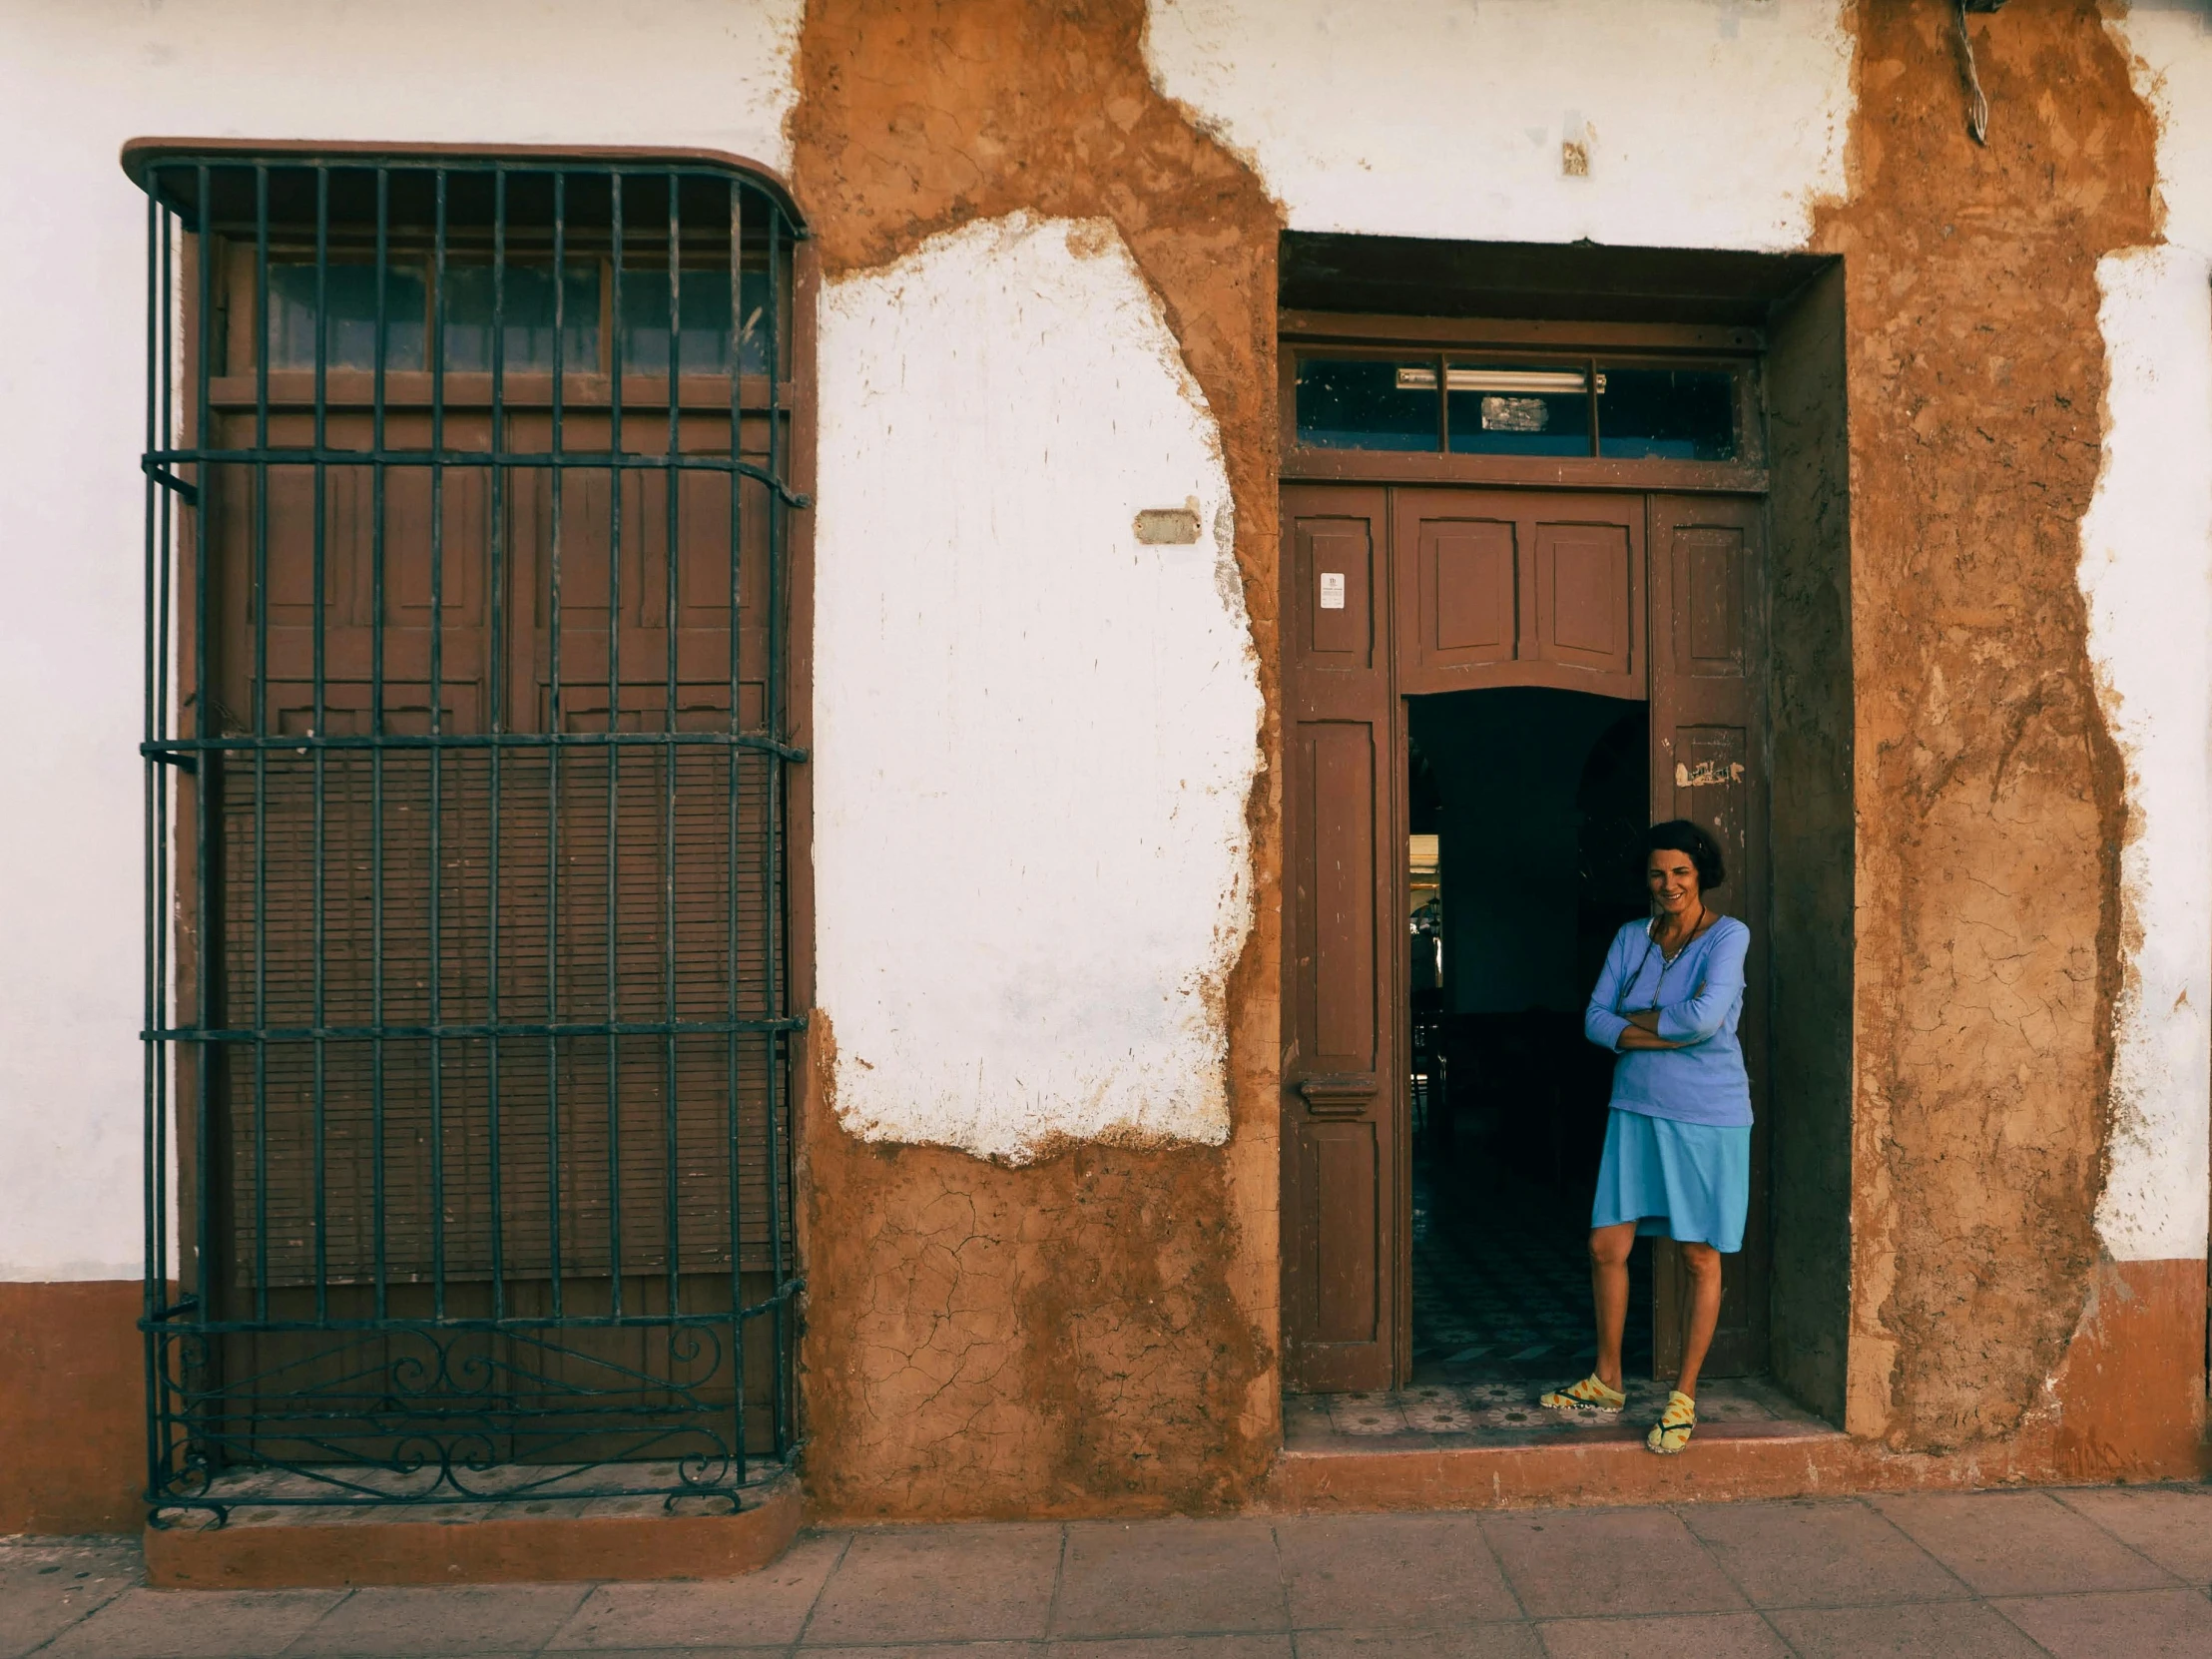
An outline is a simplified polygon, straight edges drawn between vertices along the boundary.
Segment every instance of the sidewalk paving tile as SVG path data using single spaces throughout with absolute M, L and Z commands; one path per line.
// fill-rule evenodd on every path
M 2115 1487 L 2065 1490 L 2053 1494 L 2066 1506 L 2087 1517 L 2169 1571 L 2201 1587 L 2212 1584 L 2212 1487 Z
M 1770 1620 L 1803 1659 L 2048 1659 L 2036 1645 L 1987 1605 L 1968 1600 L 1869 1607 L 1777 1610 L 1769 1614 Z
M 958 1527 L 889 1528 L 858 1531 L 829 1581 L 804 1632 L 807 1646 L 867 1645 L 896 1642 L 1041 1638 L 1044 1634 L 1063 1543 L 1058 1524 L 993 1524 Z
M 1990 1595 L 2171 1587 L 2171 1576 L 2044 1492 L 1920 1494 L 1877 1498 L 1874 1505 L 1979 1593 Z
M 363 1588 L 345 1597 L 285 1650 L 286 1656 L 343 1656 L 347 1659 L 372 1659 L 372 1655 L 411 1659 L 430 1652 L 442 1655 L 536 1653 L 581 1605 L 590 1588 L 585 1585 L 521 1585 Z
M 1637 1613 L 1742 1611 L 1746 1602 L 1675 1514 L 1661 1509 L 1542 1510 L 1484 1517 L 1483 1526 L 1504 1567 L 1506 1577 L 1530 1615 L 1539 1618 L 1598 1616 Z
M 164 1591 L 137 1587 L 65 1631 L 39 1653 L 39 1659 L 241 1659 L 276 1653 L 302 1633 L 345 1594 L 334 1590 L 244 1591 L 232 1592 Z
M 2033 1597 L 1999 1601 L 1995 1606 L 2057 1659 L 2201 1659 L 2212 1652 L 2212 1601 L 2194 1590 L 2178 1589 Z
M 1956 1598 L 1968 1593 L 1957 1579 L 1888 1519 L 1854 1499 L 1686 1505 L 1679 1515 L 1756 1607 L 1815 1606 Z
M 0 1659 L 17 1659 L 140 1582 L 144 1570 L 135 1544 L 116 1540 L 68 1540 L 0 1544 Z
M 1044 1647 L 1045 1659 L 1294 1659 L 1291 1638 L 1287 1633 L 1244 1633 L 1238 1634 L 1166 1636 L 1053 1642 Z
M 1295 1632 L 1293 1639 L 1298 1659 L 1544 1659 L 1541 1643 L 1532 1624 L 1491 1622 L 1447 1628 L 1383 1630 L 1363 1632 L 1330 1630 Z
M 950 1647 L 932 1642 L 919 1642 L 908 1645 L 866 1645 L 850 1647 L 807 1647 L 804 1659 L 1041 1659 L 1043 1643 L 1031 1640 L 960 1642 Z M 754 1651 L 750 1659 L 765 1659 L 759 1651 Z
M 803 1535 L 780 1560 L 754 1573 L 726 1581 L 605 1584 L 594 1590 L 549 1643 L 547 1651 L 788 1646 L 794 1643 L 849 1536 L 840 1532 Z
M 1540 1628 L 1547 1659 L 1792 1659 L 1789 1649 L 1757 1613 L 1735 1613 L 1546 1622 Z
M 1255 1520 L 1172 1520 L 1148 1523 L 1071 1522 L 1052 1634 L 1056 1636 L 1105 1636 L 1282 1630 L 1287 1628 L 1286 1606 L 1272 1532 L 1267 1522 Z
M 1290 1517 L 1276 1523 L 1276 1533 L 1289 1590 L 1292 1623 L 1295 1628 L 1423 1626 L 1518 1618 L 1520 1609 L 1497 1566 L 1476 1517 L 1469 1513 Z

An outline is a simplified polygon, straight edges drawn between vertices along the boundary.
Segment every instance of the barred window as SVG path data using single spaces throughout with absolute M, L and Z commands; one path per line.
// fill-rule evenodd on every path
M 149 1187 L 152 1500 L 163 1505 L 713 1493 L 733 1501 L 783 1467 L 792 1445 L 791 1039 L 803 1025 L 786 974 L 784 776 L 794 763 L 782 688 L 795 372 L 792 281 L 802 224 L 780 186 L 742 167 L 707 160 L 141 147 L 125 163 L 149 194 L 147 1089 L 157 1172 L 173 1146 L 180 1180 Z

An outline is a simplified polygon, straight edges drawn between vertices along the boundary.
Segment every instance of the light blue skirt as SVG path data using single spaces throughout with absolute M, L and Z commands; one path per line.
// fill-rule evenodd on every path
M 1636 1221 L 1639 1235 L 1708 1244 L 1724 1254 L 1741 1251 L 1748 1207 L 1751 1128 L 1691 1124 L 1613 1108 L 1610 1113 L 1592 1212 L 1592 1229 Z

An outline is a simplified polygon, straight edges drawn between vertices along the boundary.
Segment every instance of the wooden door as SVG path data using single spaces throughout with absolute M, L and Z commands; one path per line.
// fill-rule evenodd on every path
M 1402 1044 L 1398 976 L 1396 788 L 1402 739 L 1391 677 L 1385 490 L 1312 485 L 1284 492 L 1282 565 L 1287 709 L 1285 800 L 1287 876 L 1283 1174 L 1285 1383 L 1293 1389 L 1324 1391 L 1387 1387 L 1397 1372 L 1405 1181 L 1399 1057 Z
M 1715 906 L 1750 923 L 1753 940 L 1739 1034 L 1750 1071 L 1754 1112 L 1751 1203 L 1743 1252 L 1724 1259 L 1724 1303 L 1706 1374 L 1720 1377 L 1764 1372 L 1767 1364 L 1769 1096 L 1766 1085 L 1765 922 L 1767 918 L 1763 503 L 1742 498 L 1651 496 L 1650 501 L 1652 819 L 1690 819 L 1716 834 L 1730 873 Z M 1664 1379 L 1679 1372 L 1681 1305 L 1687 1289 L 1676 1248 L 1662 1242 L 1655 1259 L 1654 1372 Z
M 1403 696 L 1503 686 L 1543 686 L 1632 699 L 1645 696 L 1644 508 L 1641 496 L 1531 491 L 1408 488 L 1391 491 L 1392 565 L 1396 620 L 1396 688 Z

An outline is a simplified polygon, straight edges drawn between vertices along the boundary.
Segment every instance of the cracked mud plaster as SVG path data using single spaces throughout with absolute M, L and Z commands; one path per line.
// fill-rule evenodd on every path
M 934 1147 L 864 1145 L 839 1129 L 829 1093 L 833 1036 L 824 1021 L 811 1034 L 803 1168 L 810 1291 L 802 1355 L 808 1485 L 819 1511 L 847 1517 L 1036 1515 L 1229 1508 L 1248 1498 L 1270 1458 L 1279 1408 L 1275 1353 L 1279 846 L 1274 766 L 1265 767 L 1248 804 L 1256 920 L 1227 988 L 1231 1138 L 1224 1147 L 1071 1146 L 1018 1170 Z M 1219 423 L 1233 499 L 1236 549 L 1265 698 L 1264 755 L 1276 751 L 1274 380 L 1276 211 L 1247 169 L 1153 91 L 1145 70 L 1140 0 L 813 0 L 801 38 L 799 103 L 791 120 L 794 182 L 828 276 L 885 266 L 939 231 L 1020 211 L 1067 219 L 1110 218 L 1131 250 Z
M 1849 1427 L 1913 1449 L 1942 1450 L 2013 1434 L 2062 1364 L 2097 1264 L 2093 1214 L 2103 1176 L 2114 1003 L 2121 987 L 2119 863 L 2125 774 L 2097 707 L 2079 585 L 2080 523 L 2098 477 L 2106 367 L 2098 326 L 2098 258 L 2154 236 L 2154 128 L 2094 4 L 2023 0 L 1971 23 L 1978 70 L 1992 109 L 1985 151 L 1966 138 L 1947 7 L 1885 0 L 1860 6 L 1851 200 L 1822 214 L 1814 246 L 1844 256 L 1848 295 L 1859 823 L 1854 1327 Z

